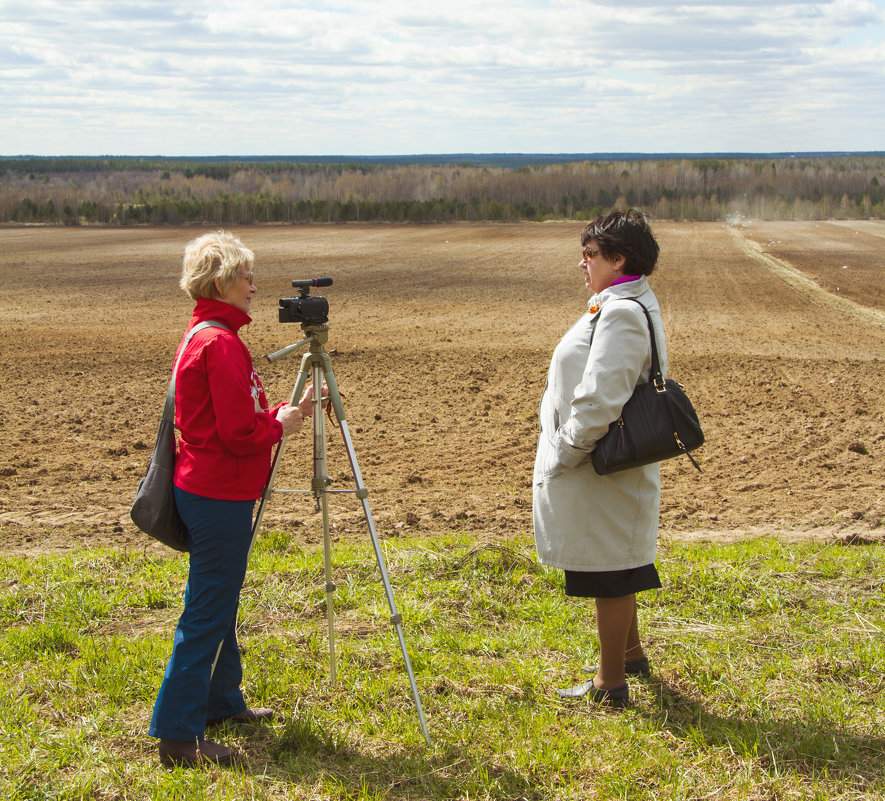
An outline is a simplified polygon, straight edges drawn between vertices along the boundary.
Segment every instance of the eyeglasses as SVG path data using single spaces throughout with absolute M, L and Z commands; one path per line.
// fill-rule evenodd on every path
M 583 255 L 585 259 L 590 259 L 595 257 L 599 255 L 600 251 L 598 249 L 584 248 L 583 251 Z
M 250 286 L 254 286 L 254 272 L 250 272 L 246 274 L 240 274 L 239 278 L 244 278 L 249 282 Z

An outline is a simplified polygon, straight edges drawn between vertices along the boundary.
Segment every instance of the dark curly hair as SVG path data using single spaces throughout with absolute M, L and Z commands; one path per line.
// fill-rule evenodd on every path
M 593 239 L 598 245 L 598 249 L 604 258 L 614 261 L 619 254 L 625 258 L 624 271 L 625 275 L 650 275 L 655 268 L 660 249 L 652 233 L 647 215 L 640 210 L 632 208 L 625 212 L 612 211 L 588 223 L 581 233 L 581 243 L 583 247 Z

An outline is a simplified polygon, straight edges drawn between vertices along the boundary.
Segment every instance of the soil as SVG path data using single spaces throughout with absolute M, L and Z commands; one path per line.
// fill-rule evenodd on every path
M 380 538 L 466 531 L 480 539 L 531 541 L 531 476 L 536 440 L 536 411 L 553 347 L 587 305 L 578 266 L 580 222 L 512 225 L 245 227 L 238 232 L 256 254 L 254 321 L 243 333 L 272 402 L 289 397 L 300 366 L 300 353 L 270 365 L 263 355 L 303 339 L 299 325 L 277 322 L 277 298 L 294 295 L 290 280 L 331 275 L 335 285 L 319 292 L 331 303 L 328 352 L 346 405 L 347 420 Z M 656 224 L 662 258 L 651 280 L 663 308 L 672 376 L 684 384 L 698 411 L 708 442 L 697 452 L 702 474 L 681 458 L 662 464 L 661 539 L 770 536 L 864 543 L 885 538 L 885 394 L 882 390 L 885 347 L 885 276 L 882 259 L 885 222 L 858 223 Z M 127 511 L 151 451 L 174 352 L 193 305 L 177 285 L 183 247 L 202 230 L 191 228 L 28 228 L 0 228 L 0 354 L 4 368 L 0 382 L 0 552 L 37 553 L 90 545 L 159 549 L 131 524 Z M 271 500 L 262 528 L 289 531 L 297 542 L 318 543 L 322 527 L 310 495 L 280 495 Z M 310 489 L 312 449 L 308 428 L 289 440 L 276 488 Z M 331 495 L 332 537 L 367 537 L 362 508 L 352 495 Z M 331 488 L 352 489 L 353 482 L 339 430 L 328 427 Z

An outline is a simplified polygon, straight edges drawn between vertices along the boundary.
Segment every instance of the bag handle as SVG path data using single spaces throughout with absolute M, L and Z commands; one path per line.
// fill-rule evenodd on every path
M 636 297 L 629 297 L 624 299 L 635 301 L 641 307 L 645 315 L 650 333 L 651 351 L 651 379 L 655 386 L 658 392 L 666 392 L 664 381 L 661 371 L 656 343 L 656 334 L 653 322 L 648 309 Z
M 196 324 L 187 334 L 175 362 L 169 387 L 167 394 L 162 416 L 162 419 L 174 424 L 175 387 L 178 367 L 185 350 L 191 339 L 196 333 L 210 327 L 215 327 L 230 330 L 227 326 L 217 321 L 211 320 Z
M 635 297 L 617 298 L 619 299 L 635 301 L 642 309 L 645 315 L 650 333 L 651 353 L 651 380 L 659 392 L 665 392 L 664 380 L 661 372 L 656 342 L 656 338 L 654 326 L 648 309 Z M 590 340 L 591 347 L 596 328 L 595 324 Z

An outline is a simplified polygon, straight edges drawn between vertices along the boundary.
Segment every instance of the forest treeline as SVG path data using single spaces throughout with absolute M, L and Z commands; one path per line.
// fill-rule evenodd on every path
M 186 224 L 231 225 L 282 223 L 513 221 L 559 219 L 589 219 L 613 207 L 640 206 L 658 219 L 713 221 L 744 218 L 782 220 L 885 218 L 885 155 L 774 158 L 677 158 L 581 161 L 510 168 L 471 165 L 391 164 L 124 158 L 0 158 L 0 223 L 84 225 Z

